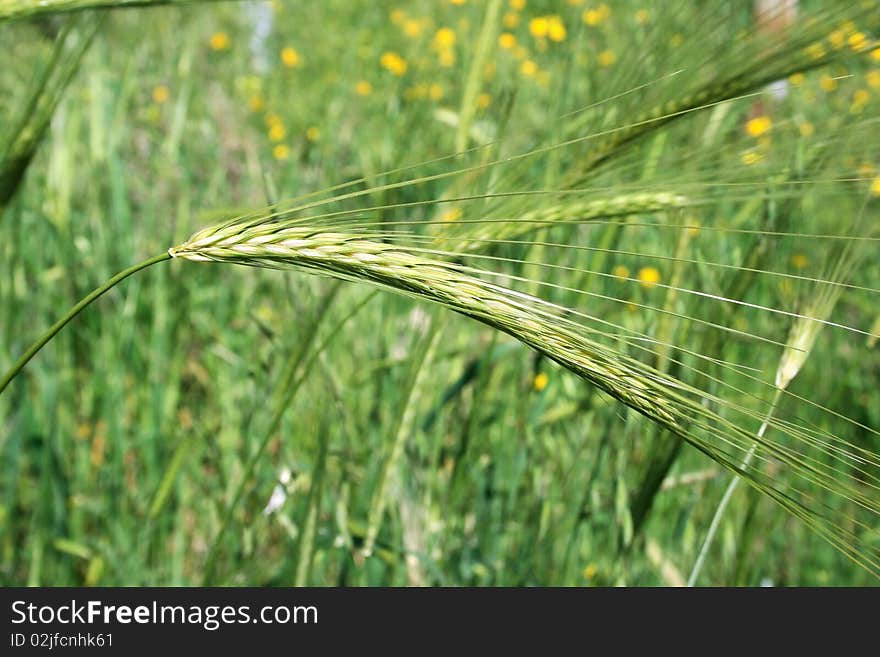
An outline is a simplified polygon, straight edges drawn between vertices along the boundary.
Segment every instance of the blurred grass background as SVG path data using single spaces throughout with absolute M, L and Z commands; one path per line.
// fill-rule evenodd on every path
M 131 278 L 71 324 L 0 399 L 0 583 L 40 585 L 305 584 L 320 585 L 646 585 L 683 583 L 729 477 L 714 462 L 655 430 L 650 423 L 509 339 L 473 322 L 385 293 L 306 275 L 175 262 Z M 211 3 L 108 12 L 56 110 L 24 181 L 0 219 L 0 323 L 3 370 L 61 312 L 114 272 L 161 251 L 223 215 L 363 177 L 374 186 L 382 172 L 454 153 L 458 113 L 486 4 L 472 1 Z M 666 56 L 703 66 L 701 38 L 723 43 L 755 24 L 751 4 L 739 3 L 711 26 L 691 3 L 539 1 L 504 2 L 475 105 L 473 143 L 504 137 L 502 154 L 564 137 L 559 115 L 642 84 L 640 63 L 671 72 Z M 744 127 L 756 111 L 749 103 L 672 128 L 653 147 L 685 162 L 696 156 L 712 120 L 723 122 L 724 156 L 659 174 L 646 162 L 619 173 L 629 181 L 700 180 L 781 156 L 791 161 L 824 130 L 877 119 L 880 69 L 876 50 L 845 70 L 825 68 L 790 79 L 785 99 L 764 95 L 775 141 Z M 701 582 L 726 585 L 863 584 L 877 582 L 760 494 L 742 487 L 723 521 Z M 639 304 L 663 306 L 667 292 L 651 282 L 670 280 L 678 234 L 627 227 L 613 236 L 622 253 L 590 254 L 595 271 L 590 288 L 629 303 L 596 300 L 602 317 L 654 336 L 663 323 Z M 859 337 L 828 332 L 794 390 L 869 427 L 880 427 L 879 355 Z M 17 65 L 0 70 L 3 126 L 11 126 L 65 22 L 96 20 L 86 13 L 0 25 L 0 49 L 15 53 Z M 698 262 L 678 273 L 685 286 L 703 290 L 725 275 L 700 261 L 740 262 L 753 247 L 752 235 L 695 230 L 684 248 Z M 782 237 L 771 244 L 774 270 L 819 277 L 827 257 L 813 241 Z M 758 228 L 765 209 L 737 196 L 696 214 L 699 223 Z M 864 209 L 866 185 L 835 200 L 836 213 L 796 215 L 797 230 L 827 229 Z M 750 299 L 791 310 L 810 288 L 800 280 L 755 280 Z M 842 324 L 865 327 L 879 312 L 871 294 L 853 291 L 840 306 Z M 867 180 L 878 175 L 876 138 L 839 160 Z M 783 343 L 789 323 L 779 316 L 745 310 L 736 327 L 767 330 Z M 402 203 L 445 191 L 440 185 L 378 192 L 371 204 Z M 718 346 L 724 358 L 751 361 L 753 345 L 734 336 Z M 675 343 L 695 345 L 701 325 L 683 320 L 671 328 Z M 686 318 L 722 312 L 696 299 L 673 300 Z M 876 255 L 857 272 L 857 281 L 870 287 L 880 273 Z M 846 439 L 877 453 L 877 436 L 851 428 Z M 534 188 L 556 173 L 538 165 L 526 171 Z M 828 422 L 828 416 L 804 406 L 797 415 L 806 424 Z M 556 282 L 581 285 L 578 275 L 554 272 Z M 289 397 L 277 428 L 271 410 Z M 618 126 L 628 117 L 605 114 L 601 120 Z M 420 208 L 423 216 L 456 210 Z

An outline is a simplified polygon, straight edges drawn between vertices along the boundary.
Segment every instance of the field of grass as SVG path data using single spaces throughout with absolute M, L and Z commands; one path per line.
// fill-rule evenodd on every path
M 876 585 L 880 570 L 880 259 L 880 7 L 877 2 L 800 1 L 797 16 L 756 17 L 751 2 L 524 0 L 189 2 L 48 2 L 0 1 L 0 47 L 15 59 L 0 75 L 0 375 L 78 301 L 116 273 L 174 247 L 173 256 L 120 282 L 63 328 L 0 393 L 0 585 L 679 585 L 689 580 L 706 585 Z M 196 231 L 234 220 L 220 235 L 189 240 Z M 699 567 L 693 572 L 713 518 L 718 522 Z M 744 478 L 723 507 L 734 470 Z

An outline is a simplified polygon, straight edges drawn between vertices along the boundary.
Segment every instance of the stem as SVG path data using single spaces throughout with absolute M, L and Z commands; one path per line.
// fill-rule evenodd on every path
M 455 138 L 455 149 L 456 153 L 462 153 L 467 149 L 469 142 L 469 134 L 476 108 L 476 102 L 484 74 L 486 62 L 493 49 L 497 31 L 498 17 L 501 5 L 500 0 L 490 0 L 487 6 L 482 26 L 476 46 L 465 86 Z
M 0 382 L 0 395 L 25 366 L 60 330 L 86 307 L 120 282 L 131 275 L 154 264 L 172 258 L 169 253 L 165 252 L 119 272 L 102 285 L 91 292 L 74 306 L 60 319 L 47 330 L 15 363 Z
M 721 520 L 732 496 L 742 479 L 736 474 L 729 484 L 721 499 L 713 517 L 697 558 L 687 582 L 687 587 L 694 587 L 703 567 L 704 562 Z M 756 436 L 756 441 L 751 447 L 741 463 L 741 469 L 745 469 L 751 462 L 756 452 L 758 445 L 758 441 L 762 438 L 773 415 L 784 388 L 777 388 L 770 408 Z
M 299 348 L 289 362 L 280 387 L 276 389 L 273 406 L 273 414 L 267 428 L 263 433 L 256 451 L 247 462 L 242 477 L 237 485 L 231 501 L 224 512 L 220 527 L 210 546 L 206 558 L 201 586 L 212 586 L 217 557 L 224 538 L 232 522 L 233 516 L 247 489 L 257 465 L 272 439 L 280 428 L 283 417 L 316 360 L 329 341 L 374 295 L 370 293 L 344 317 L 309 356 L 308 350 L 340 287 L 341 283 L 337 281 L 324 296 L 315 314 L 309 321 Z
M 366 557 L 372 556 L 388 500 L 395 468 L 403 452 L 407 439 L 413 434 L 418 401 L 422 394 L 438 342 L 442 334 L 442 325 L 438 326 L 438 321 L 435 316 L 430 332 L 416 347 L 411 359 L 413 370 L 404 397 L 402 407 L 395 430 L 390 434 L 393 438 L 386 448 L 386 454 L 368 514 L 367 530 L 361 554 Z

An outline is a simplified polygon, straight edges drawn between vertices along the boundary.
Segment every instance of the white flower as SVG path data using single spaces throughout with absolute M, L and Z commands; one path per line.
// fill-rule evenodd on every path
M 278 482 L 274 488 L 269 500 L 263 511 L 263 515 L 269 515 L 281 508 L 287 497 L 287 484 L 290 482 L 292 474 L 289 468 L 283 467 L 279 473 Z

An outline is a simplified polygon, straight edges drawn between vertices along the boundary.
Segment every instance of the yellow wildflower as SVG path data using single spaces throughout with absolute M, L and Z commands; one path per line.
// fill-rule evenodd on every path
M 505 28 L 512 29 L 518 26 L 520 19 L 519 14 L 512 12 L 506 12 L 503 17 L 502 22 Z
M 455 45 L 456 39 L 456 34 L 451 28 L 443 27 L 436 32 L 434 39 L 434 43 L 437 48 L 440 49 L 450 48 Z
M 274 147 L 272 151 L 274 158 L 281 161 L 289 159 L 290 155 L 290 149 L 287 145 L 283 144 L 279 144 Z
M 165 85 L 156 85 L 152 90 L 152 97 L 154 101 L 158 104 L 162 104 L 168 101 L 170 94 L 169 88 Z
M 768 132 L 772 127 L 772 120 L 767 116 L 758 116 L 747 121 L 746 126 L 746 132 L 753 137 L 758 137 Z
M 801 136 L 805 137 L 809 137 L 813 135 L 815 131 L 814 125 L 810 121 L 805 121 L 800 123 L 798 127 Z
M 871 58 L 876 61 L 880 62 L 880 48 L 875 48 L 871 53 Z
M 448 49 L 440 52 L 438 59 L 441 66 L 446 67 L 450 67 L 454 64 L 455 60 L 455 55 L 453 51 Z
M 548 17 L 540 16 L 532 19 L 529 24 L 529 30 L 533 37 L 538 38 L 542 38 L 547 36 L 549 27 Z
M 642 267 L 639 271 L 637 276 L 642 287 L 646 289 L 650 289 L 656 286 L 660 280 L 660 273 L 655 267 Z
M 609 50 L 604 50 L 599 54 L 598 59 L 600 66 L 604 67 L 608 67 L 614 64 L 616 60 L 616 55 L 613 51 Z
M 408 68 L 405 60 L 398 54 L 395 52 L 389 51 L 382 54 L 380 61 L 381 66 L 388 70 L 393 74 L 397 76 L 401 76 L 405 74 Z
M 620 279 L 625 279 L 629 278 L 630 274 L 629 268 L 624 265 L 616 265 L 612 270 L 612 275 Z
M 444 95 L 444 91 L 443 86 L 437 83 L 433 83 L 429 86 L 428 93 L 430 98 L 436 101 L 442 99 Z
M 311 142 L 317 141 L 320 137 L 320 131 L 317 127 L 311 126 L 306 130 L 306 139 Z
M 594 579 L 598 571 L 598 570 L 595 564 L 589 563 L 583 570 L 582 574 L 584 579 L 589 580 Z
M 440 216 L 440 220 L 444 222 L 451 222 L 458 221 L 462 217 L 463 213 L 460 207 L 453 207 L 445 210 Z
M 853 94 L 853 100 L 852 98 L 853 105 L 859 107 L 863 106 L 869 102 L 871 95 L 866 89 L 857 89 Z
M 523 61 L 520 67 L 520 71 L 524 76 L 529 77 L 535 76 L 538 70 L 537 64 L 534 61 L 526 59 L 528 60 Z
M 419 83 L 405 90 L 404 95 L 408 100 L 420 99 L 426 97 L 428 90 L 428 86 L 423 83 Z
M 490 94 L 486 93 L 482 93 L 477 96 L 476 102 L 477 108 L 484 109 L 488 108 L 491 102 L 491 98 Z
M 601 15 L 599 11 L 594 9 L 587 9 L 582 14 L 582 19 L 585 24 L 589 26 L 595 26 L 599 25 L 602 21 Z
M 791 256 L 791 263 L 794 268 L 798 269 L 802 269 L 806 267 L 808 263 L 808 259 L 805 255 L 800 253 L 796 253 Z
M 222 51 L 228 49 L 230 44 L 230 40 L 228 34 L 224 32 L 217 32 L 211 36 L 209 43 L 211 48 L 216 51 Z
M 599 25 L 609 18 L 611 12 L 609 8 L 606 4 L 603 4 L 594 9 L 587 9 L 582 14 L 582 21 L 589 26 L 594 27 Z
M 846 34 L 841 30 L 835 30 L 830 33 L 828 38 L 829 42 L 834 49 L 839 49 L 843 48 L 846 42 Z
M 364 80 L 361 80 L 356 83 L 355 88 L 355 92 L 360 96 L 367 96 L 371 94 L 373 90 L 372 84 L 368 81 Z
M 880 197 L 880 176 L 874 178 L 870 187 L 871 196 Z
M 876 89 L 880 89 L 880 70 L 871 70 L 866 75 L 866 81 L 869 86 Z
M 789 82 L 794 86 L 799 86 L 803 84 L 805 80 L 805 77 L 803 73 L 794 73 L 789 78 Z
M 398 25 L 402 23 L 406 18 L 406 14 L 404 10 L 398 8 L 391 11 L 390 14 L 390 19 L 392 23 Z
M 300 63 L 300 55 L 293 47 L 286 47 L 281 50 L 281 60 L 284 66 L 288 68 L 292 68 L 298 66 Z
M 753 150 L 745 152 L 741 157 L 741 161 L 746 165 L 752 165 L 760 163 L 765 159 L 763 154 Z
M 511 8 L 515 10 L 520 11 L 524 9 L 526 5 L 526 0 L 510 0 L 510 4 Z
M 820 86 L 824 91 L 829 93 L 833 91 L 837 88 L 837 80 L 833 77 L 829 75 L 823 75 L 820 79 Z
M 848 37 L 848 43 L 851 49 L 857 52 L 864 50 L 869 46 L 867 36 L 862 32 L 855 32 Z
M 279 122 L 271 125 L 268 132 L 269 141 L 278 142 L 282 140 L 286 137 L 286 130 L 284 126 Z
M 567 35 L 567 32 L 564 24 L 559 16 L 552 16 L 548 18 L 548 23 L 547 34 L 550 40 L 556 42 L 560 42 L 564 41 Z
M 263 110 L 265 106 L 265 102 L 263 98 L 259 93 L 254 93 L 256 94 L 251 95 L 248 101 L 249 109 L 253 112 L 259 112 Z
M 422 29 L 422 24 L 419 20 L 413 19 L 406 19 L 403 25 L 403 31 L 406 36 L 413 38 L 420 36 Z
M 649 12 L 645 9 L 639 9 L 635 14 L 635 19 L 637 23 L 643 25 L 648 23 L 649 19 Z
M 512 33 L 505 32 L 500 35 L 498 41 L 500 48 L 508 50 L 513 49 L 516 45 L 516 38 Z
M 547 374 L 542 372 L 534 376 L 533 382 L 533 386 L 534 390 L 540 392 L 544 390 L 548 386 L 549 378 Z
M 822 43 L 817 42 L 807 47 L 806 51 L 809 56 L 813 59 L 817 60 L 823 58 L 826 54 L 826 50 Z

